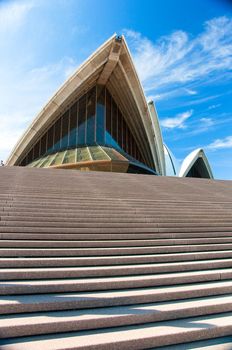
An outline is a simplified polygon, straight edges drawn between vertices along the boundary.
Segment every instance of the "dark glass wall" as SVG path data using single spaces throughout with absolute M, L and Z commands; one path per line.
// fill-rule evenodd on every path
M 202 158 L 198 158 L 197 160 L 187 174 L 186 177 L 204 178 L 210 178 L 210 176 L 205 164 Z
M 115 148 L 126 153 L 135 159 L 147 165 L 143 158 L 131 131 L 126 122 L 124 117 L 115 101 L 107 89 L 103 86 L 98 85 L 92 88 L 69 108 L 59 119 L 54 122 L 36 143 L 19 165 L 26 165 L 38 158 L 44 155 L 78 147 L 86 146 L 101 145 Z

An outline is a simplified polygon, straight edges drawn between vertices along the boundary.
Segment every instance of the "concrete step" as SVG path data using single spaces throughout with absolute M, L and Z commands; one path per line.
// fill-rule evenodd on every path
M 231 220 L 227 222 L 223 220 L 207 221 L 203 222 L 199 220 L 194 222 L 194 220 L 185 220 L 182 222 L 178 222 L 176 219 L 172 222 L 167 220 L 162 222 L 158 220 L 158 222 L 154 220 L 150 221 L 149 220 L 142 222 L 137 222 L 132 219 L 124 223 L 123 220 L 119 219 L 114 222 L 110 220 L 90 221 L 81 219 L 83 220 L 73 222 L 69 220 L 67 222 L 63 221 L 59 222 L 53 221 L 47 222 L 42 220 L 36 221 L 6 221 L 0 220 L 0 227 L 14 227 L 21 228 L 32 227 L 59 228 L 60 230 L 63 228 L 118 228 L 155 228 L 159 227 L 166 228 L 193 228 L 197 225 L 198 228 L 213 228 L 214 230 L 218 228 L 232 228 L 232 224 Z
M 2 208 L 0 207 L 0 215 L 6 222 L 12 219 L 15 221 L 27 221 L 27 217 L 33 217 L 34 220 L 44 217 L 47 222 L 53 218 L 57 218 L 57 214 L 59 214 L 60 219 L 63 218 L 67 221 L 73 219 L 77 220 L 85 217 L 89 220 L 102 220 L 106 218 L 114 220 L 120 219 L 125 221 L 131 219 L 140 220 L 151 219 L 159 221 L 165 220 L 165 216 L 164 213 L 168 213 L 169 222 L 178 221 L 192 220 L 197 222 L 197 219 L 204 222 L 217 220 L 222 221 L 222 219 L 228 220 L 231 222 L 230 209 L 214 210 L 216 211 L 203 209 L 196 212 L 194 208 L 192 208 L 188 211 L 181 210 L 175 211 L 165 208 L 161 212 L 157 208 L 140 210 L 139 208 L 131 210 L 127 208 L 119 210 L 110 210 L 105 207 L 100 210 L 98 209 L 82 208 L 74 210 L 70 208 L 70 206 L 64 209 L 60 207 L 56 209 L 48 208 L 34 208 L 32 204 L 29 208 L 22 208 L 19 210 L 16 208 L 7 209 L 6 207 Z
M 12 186 L 0 186 L 2 190 L 0 197 L 1 200 L 10 201 L 16 201 L 31 200 L 36 202 L 35 193 L 36 193 L 39 200 L 62 201 L 60 202 L 71 201 L 76 202 L 81 201 L 86 202 L 88 201 L 93 202 L 102 199 L 108 203 L 120 200 L 117 192 L 113 189 L 111 183 L 107 188 L 105 187 L 101 192 L 93 191 L 90 193 L 86 191 L 82 191 L 78 187 L 78 191 L 74 188 L 67 188 L 67 184 L 65 184 L 66 189 L 60 188 L 51 189 L 49 185 L 44 182 L 40 187 L 44 186 L 45 191 L 41 191 L 41 188 L 30 188 L 29 185 L 19 186 L 14 185 Z M 142 191 L 139 191 L 139 188 L 136 188 L 137 191 L 145 194 L 141 197 L 129 196 L 125 192 L 122 198 L 123 202 L 126 203 L 135 201 L 139 203 L 146 203 L 150 201 L 156 204 L 159 200 L 161 204 L 166 202 L 174 205 L 181 202 L 197 204 L 195 198 L 201 198 L 199 205 L 204 205 L 208 203 L 212 206 L 215 206 L 219 204 L 223 204 L 226 202 L 230 202 L 229 195 L 228 198 L 219 195 L 222 194 L 222 188 L 218 189 L 218 183 L 211 187 L 210 195 L 203 193 L 196 197 L 194 196 L 189 196 L 189 193 L 183 193 L 179 192 L 179 198 L 168 197 L 168 193 L 173 192 L 173 185 L 169 186 L 168 191 L 165 191 L 164 188 L 160 189 L 158 184 L 157 179 L 152 181 L 153 185 L 153 188 L 141 188 L 141 177 L 138 182 Z M 154 197 L 150 196 L 149 189 L 154 191 L 160 196 Z M 87 188 L 92 179 L 85 184 Z M 212 196 L 212 188 L 215 192 L 215 196 Z M 210 201 L 212 197 L 216 198 L 214 202 Z M 9 192 L 9 188 L 14 189 L 14 192 Z M 200 187 L 204 187 L 201 179 Z M 115 193 L 114 198 L 109 194 Z M 227 185 L 227 189 L 228 191 L 229 182 L 225 184 Z M 171 178 L 166 183 L 171 183 Z M 179 187 L 184 187 L 182 183 Z M 63 196 L 59 197 L 62 192 Z M 120 194 L 123 194 L 122 190 Z M 126 180 L 128 181 L 128 176 Z M 40 179 L 41 183 L 42 179 Z
M 1 296 L 0 303 L 0 314 L 9 314 L 48 311 L 84 309 L 91 308 L 118 306 L 146 303 L 163 302 L 174 300 L 196 298 L 212 296 L 226 295 L 232 293 L 232 280 L 226 280 L 224 281 L 219 281 L 188 284 L 180 285 L 139 288 L 117 290 L 84 292 L 46 294 L 16 295 Z
M 212 232 L 208 232 L 186 233 L 157 233 L 159 232 L 151 233 L 88 233 L 71 233 L 73 234 L 65 233 L 65 237 L 63 233 L 46 233 L 48 232 L 36 233 L 32 232 L 28 233 L 16 233 L 8 232 L 0 233 L 0 239 L 4 241 L 11 240 L 34 240 L 38 241 L 49 240 L 54 242 L 59 241 L 65 241 L 69 240 L 74 241 L 78 240 L 91 241 L 98 242 L 96 241 L 106 240 L 110 241 L 117 240 L 128 240 L 132 241 L 137 240 L 153 240 L 156 242 L 161 240 L 165 243 L 170 238 L 172 246 L 174 243 L 183 242 L 180 244 L 185 244 L 186 240 L 190 243 L 196 239 L 211 240 L 215 239 L 222 242 L 223 244 L 223 239 L 231 239 L 232 235 L 231 231 L 225 232 Z M 200 240 L 199 243 L 203 243 Z
M 13 247 L 18 248 L 71 248 L 69 247 L 76 248 L 89 248 L 97 248 L 101 247 L 105 248 L 116 247 L 134 247 L 157 246 L 170 245 L 174 246 L 183 245 L 188 245 L 217 244 L 232 243 L 232 233 L 230 237 L 205 238 L 173 239 L 129 239 L 131 240 L 126 239 L 122 240 L 123 239 L 114 240 L 110 239 L 106 240 L 66 240 L 42 240 L 42 236 L 40 240 L 10 239 L 4 239 L 0 240 L 0 247 L 5 248 L 9 248 Z
M 112 277 L 101 277 L 72 279 L 36 280 L 30 280 L 30 283 L 26 280 L 15 281 L 13 280 L 2 282 L 0 286 L 0 295 L 32 294 L 47 293 L 73 292 L 76 291 L 111 290 L 115 289 L 147 287 L 192 283 L 197 283 L 207 281 L 228 280 L 232 278 L 232 268 L 227 269 L 203 270 L 202 271 L 184 272 L 149 275 L 122 276 Z
M 18 192 L 15 187 L 11 187 L 15 192 L 8 196 L 4 196 L 1 192 L 1 197 L 3 203 L 7 203 L 10 205 L 16 205 L 33 203 L 39 206 L 41 202 L 45 202 L 48 206 L 49 204 L 58 205 L 65 205 L 68 203 L 75 205 L 81 204 L 92 206 L 98 202 L 101 204 L 106 202 L 109 207 L 115 203 L 119 205 L 132 205 L 148 206 L 150 202 L 154 206 L 158 206 L 159 202 L 161 207 L 165 205 L 175 208 L 176 204 L 184 203 L 189 206 L 193 206 L 197 208 L 206 206 L 214 208 L 217 207 L 221 208 L 228 203 L 231 203 L 230 199 L 222 200 L 222 198 L 209 196 L 204 196 L 204 194 L 200 194 L 196 197 L 186 197 L 186 192 L 183 197 L 178 191 L 179 197 L 175 199 L 172 197 L 169 198 L 163 195 L 164 189 L 159 190 L 154 188 L 157 197 L 151 196 L 146 192 L 150 189 L 140 191 L 136 192 L 144 194 L 141 197 L 129 196 L 128 197 L 124 190 L 119 197 L 110 185 L 110 192 L 105 193 L 88 192 L 87 185 L 85 192 L 77 191 L 73 190 L 70 194 L 67 188 L 62 191 L 57 190 L 54 195 L 54 191 L 50 191 L 47 189 L 45 184 L 41 184 L 39 191 L 41 192 L 27 193 L 27 195 L 23 195 L 23 191 L 28 188 L 20 188 Z M 172 188 L 169 189 L 171 190 L 167 192 L 167 196 L 171 192 Z M 9 195 L 9 187 L 7 190 Z M 70 197 L 66 197 L 68 193 Z M 216 199 L 212 202 L 212 198 Z M 127 187 L 127 184 L 123 185 Z M 38 195 L 35 197 L 35 193 Z
M 163 215 L 166 208 L 171 213 L 181 213 L 181 206 L 185 214 L 186 213 L 195 215 L 199 213 L 202 215 L 221 212 L 227 214 L 232 204 L 228 202 L 224 203 L 218 203 L 212 204 L 210 201 L 203 203 L 195 201 L 191 202 L 182 200 L 178 202 L 174 203 L 160 199 L 156 201 L 151 200 L 147 200 L 145 204 L 140 202 L 138 199 L 134 200 L 125 200 L 123 196 L 119 199 L 115 198 L 109 203 L 108 198 L 96 198 L 96 201 L 92 197 L 89 202 L 87 199 L 81 200 L 80 198 L 76 201 L 70 200 L 63 203 L 60 196 L 56 203 L 50 200 L 50 195 L 48 194 L 49 198 L 44 200 L 40 200 L 25 202 L 22 200 L 17 201 L 13 200 L 5 201 L 0 201 L 2 210 L 3 207 L 5 212 L 9 210 L 9 212 L 26 211 L 26 209 L 30 212 L 50 210 L 54 212 L 56 210 L 66 212 L 69 207 L 71 213 L 77 213 L 80 211 L 87 211 L 89 207 L 90 212 L 102 213 L 104 209 L 108 212 L 120 212 L 125 214 L 125 209 L 127 209 L 129 214 L 137 211 L 145 213 L 143 214 L 154 212 L 156 216 L 158 214 Z M 75 196 L 73 193 L 71 197 Z M 155 208 L 157 211 L 153 212 Z
M 191 234 L 207 232 L 207 233 L 216 232 L 226 232 L 231 234 L 231 227 L 213 226 L 197 227 L 188 227 L 190 226 L 182 227 L 176 227 L 172 226 L 168 227 L 139 227 L 141 228 L 135 227 L 95 227 L 70 227 L 69 228 L 65 227 L 61 228 L 57 227 L 39 227 L 35 226 L 25 227 L 21 227 L 13 226 L 15 227 L 5 226 L 0 226 L 0 233 L 40 233 L 48 233 L 52 234 L 52 233 L 75 234 L 79 233 L 84 234 L 84 233 L 88 234 L 92 233 L 93 234 L 105 233 L 109 234 L 124 233 L 152 233 L 187 233 Z
M 41 313 L 25 314 L 6 316 L 0 316 L 0 338 L 4 338 L 26 336 L 43 334 L 69 332 L 83 330 L 96 329 L 148 323 L 183 318 L 214 314 L 232 311 L 232 293 L 231 295 L 201 298 L 185 300 L 172 301 L 160 303 L 140 304 L 127 306 L 81 310 L 61 311 Z
M 228 259 L 208 260 L 198 261 L 167 263 L 145 264 L 109 266 L 85 267 L 68 267 L 38 268 L 13 268 L 7 269 L 7 268 L 0 270 L 0 278 L 3 280 L 49 279 L 64 278 L 88 277 L 105 276 L 126 276 L 151 274 L 158 273 L 175 272 L 190 271 L 211 270 L 219 268 L 232 268 L 232 258 Z
M 156 191 L 157 198 L 154 195 L 146 198 L 146 193 L 144 190 L 140 198 L 133 196 L 127 196 L 125 191 L 119 196 L 115 193 L 109 192 L 105 195 L 97 195 L 93 192 L 91 193 L 86 190 L 85 195 L 82 193 L 70 193 L 70 198 L 64 198 L 67 196 L 67 192 L 61 192 L 57 191 L 56 194 L 58 197 L 54 198 L 54 193 L 41 187 L 40 190 L 40 195 L 37 191 L 37 195 L 33 194 L 28 195 L 28 197 L 24 197 L 21 195 L 24 189 L 19 190 L 18 195 L 12 195 L 11 197 L 0 199 L 1 203 L 9 207 L 16 206 L 18 207 L 27 206 L 33 202 L 34 207 L 39 206 L 43 203 L 48 206 L 59 206 L 59 204 L 64 207 L 68 204 L 72 204 L 73 211 L 77 207 L 82 205 L 92 207 L 98 204 L 101 206 L 105 204 L 110 208 L 114 206 L 121 208 L 123 206 L 146 208 L 153 207 L 162 208 L 166 207 L 178 210 L 181 203 L 185 204 L 184 210 L 188 210 L 190 207 L 194 207 L 197 211 L 200 208 L 209 208 L 214 209 L 218 208 L 220 210 L 231 205 L 231 200 L 220 200 L 214 197 L 214 201 L 212 203 L 212 197 L 202 195 L 191 199 L 183 197 L 178 193 L 179 197 L 175 201 L 172 197 L 168 198 L 162 196 L 163 188 L 160 193 Z M 43 195 L 47 190 L 47 196 Z M 15 188 L 11 189 L 15 191 Z M 43 196 L 40 196 L 42 192 Z
M 209 225 L 216 224 L 224 224 L 221 226 L 228 226 L 228 224 L 232 224 L 232 220 L 230 215 L 221 217 L 222 216 L 215 217 L 215 215 L 208 217 L 204 218 L 196 216 L 180 217 L 173 216 L 173 218 L 159 217 L 152 216 L 148 217 L 140 215 L 141 216 L 136 215 L 124 217 L 125 216 L 118 216 L 112 217 L 111 215 L 105 216 L 98 217 L 94 216 L 85 216 L 85 223 L 92 224 L 102 224 L 109 223 L 116 224 L 121 223 L 129 224 L 133 223 L 142 224 L 167 224 L 172 223 L 176 225 L 178 224 L 182 225 L 187 223 L 194 224 L 198 224 L 199 226 L 207 224 Z M 54 220 L 54 217 L 41 215 L 39 216 L 7 216 L 1 215 L 1 225 L 3 226 L 14 225 L 25 226 L 25 224 L 29 225 L 33 223 L 37 225 L 41 224 L 41 216 L 43 220 L 42 224 L 51 225 L 55 224 L 59 226 L 62 224 L 66 226 L 70 224 L 75 225 L 83 224 L 83 217 L 63 217 L 62 215 L 58 217 Z
M 183 252 L 198 252 L 207 251 L 228 250 L 232 250 L 232 243 L 227 243 L 223 244 L 186 245 L 164 246 L 159 246 L 137 247 L 114 247 L 102 248 L 71 248 L 67 249 L 63 248 L 39 248 L 35 249 L 31 248 L 0 248 L 0 257 L 42 257 L 75 256 L 109 256 L 113 255 L 117 256 L 124 255 L 151 254 L 174 253 Z
M 192 242 L 197 242 L 199 239 L 199 244 L 204 243 L 209 240 L 214 242 L 219 241 L 222 239 L 222 243 L 227 240 L 231 240 L 232 234 L 229 232 L 209 232 L 187 233 L 129 233 L 85 233 L 71 233 L 73 234 L 66 233 L 65 236 L 61 233 L 19 233 L 5 232 L 0 234 L 0 238 L 4 245 L 4 241 L 28 241 L 32 240 L 36 242 L 43 241 L 50 241 L 54 242 L 65 241 L 89 241 L 93 242 L 104 241 L 123 241 L 127 240 L 132 242 L 137 240 L 148 241 L 152 240 L 155 242 L 163 241 L 165 245 L 169 240 L 176 245 L 179 245 L 179 243 L 184 244 L 188 241 L 190 245 Z
M 72 349 L 83 349 L 87 350 L 94 349 L 124 350 L 129 349 L 143 349 L 156 348 L 162 346 L 171 345 L 202 340 L 230 335 L 232 331 L 232 313 L 220 313 L 222 314 L 199 316 L 201 317 L 194 317 L 177 320 L 167 321 L 131 326 L 108 328 L 98 330 L 94 330 L 55 334 L 44 336 L 34 336 L 23 338 L 24 337 L 2 340 L 1 350 L 26 350 L 30 349 L 37 350 L 51 350 Z
M 114 265 L 131 264 L 154 263 L 180 262 L 183 261 L 194 261 L 212 259 L 221 259 L 232 258 L 232 251 L 204 251 L 200 252 L 196 252 L 156 254 L 139 255 L 109 256 L 73 257 L 20 257 L 14 258 L 10 257 L 0 258 L 0 267 L 46 267 L 73 266 L 105 266 Z
M 210 215 L 211 211 L 216 213 L 221 212 L 227 213 L 231 207 L 231 203 L 227 202 L 223 203 L 216 203 L 213 205 L 209 202 L 202 204 L 199 200 L 199 205 L 197 205 L 197 201 L 192 202 L 181 200 L 177 203 L 170 204 L 168 201 L 162 202 L 162 198 L 154 203 L 152 200 L 147 200 L 146 203 L 141 203 L 134 198 L 126 203 L 123 197 L 118 198 L 114 198 L 112 202 L 109 204 L 107 198 L 103 198 L 99 197 L 95 202 L 93 199 L 82 201 L 79 200 L 75 202 L 71 200 L 64 202 L 61 201 L 62 194 L 60 194 L 60 199 L 55 203 L 49 199 L 41 199 L 35 202 L 19 200 L 17 202 L 13 200 L 3 201 L 0 200 L 0 211 L 4 210 L 5 212 L 9 210 L 9 212 L 15 211 L 19 211 L 27 209 L 32 213 L 36 210 L 43 211 L 47 209 L 53 211 L 63 209 L 65 213 L 69 207 L 72 213 L 78 213 L 78 211 L 87 211 L 89 207 L 91 213 L 94 211 L 102 213 L 105 207 L 107 212 L 113 212 L 115 207 L 116 212 L 121 212 L 125 214 L 126 209 L 130 213 L 137 210 L 148 214 L 156 210 L 155 215 L 159 214 L 163 215 L 166 208 L 171 213 L 180 213 L 180 207 L 182 206 L 185 213 L 195 215 L 199 213 L 202 215 Z M 112 198 L 115 196 L 112 193 Z
M 52 183 L 46 182 L 46 174 L 43 175 L 44 183 L 42 178 L 38 179 L 38 183 L 39 187 L 35 188 L 32 178 L 30 182 L 24 183 L 15 183 L 10 186 L 7 185 L 7 180 L 2 177 L 2 182 L 0 188 L 2 189 L 1 198 L 8 200 L 27 199 L 32 199 L 34 194 L 38 194 L 38 199 L 46 199 L 49 195 L 51 200 L 59 200 L 59 196 L 62 192 L 62 200 L 68 200 L 73 199 L 74 201 L 78 199 L 82 200 L 86 200 L 102 198 L 106 199 L 110 202 L 113 199 L 118 199 L 124 192 L 123 201 L 136 200 L 143 203 L 149 200 L 156 202 L 160 200 L 164 202 L 168 201 L 171 203 L 179 202 L 182 200 L 189 203 L 196 202 L 196 198 L 201 198 L 200 204 L 205 203 L 213 198 L 216 200 L 210 204 L 213 205 L 220 203 L 231 202 L 228 194 L 229 186 L 229 182 L 224 181 L 224 186 L 220 186 L 218 181 L 211 181 L 211 188 L 206 191 L 206 187 L 204 180 L 197 183 L 195 178 L 192 186 L 189 186 L 191 180 L 188 179 L 188 184 L 183 184 L 183 179 L 179 179 L 179 187 L 178 189 L 174 187 L 171 178 L 162 183 L 157 179 L 153 179 L 150 183 L 154 187 L 147 186 L 143 186 L 141 182 L 145 179 L 147 184 L 149 183 L 149 179 L 140 177 L 133 185 L 128 180 L 128 176 L 132 179 L 133 175 L 129 175 L 121 182 L 117 178 L 115 182 L 115 188 L 112 188 L 112 183 L 107 183 L 102 173 L 102 178 L 97 180 L 93 186 L 93 182 L 96 172 L 87 180 L 86 174 L 86 181 L 82 182 L 85 186 L 84 190 L 79 187 L 74 188 L 64 182 L 60 188 L 58 188 Z M 194 188 L 192 187 L 201 187 L 203 193 L 189 193 L 189 190 Z M 136 198 L 133 187 L 136 182 L 137 186 L 136 191 L 139 193 L 144 193 L 144 196 Z M 77 184 L 81 184 L 82 181 L 77 181 L 77 177 L 80 180 L 83 175 L 78 175 L 72 180 Z M 125 193 L 120 185 L 122 185 L 130 187 L 131 191 Z M 103 187 L 100 191 L 93 187 L 97 184 Z M 61 180 L 56 176 L 55 178 L 58 183 Z M 180 194 L 180 196 L 175 198 L 176 192 Z M 91 193 L 85 190 L 87 189 L 92 189 Z M 14 193 L 8 190 L 14 188 Z M 156 193 L 160 196 L 154 197 L 154 193 Z M 114 198 L 110 195 L 114 193 Z M 40 190 L 44 187 L 44 191 Z M 183 189 L 182 193 L 179 189 Z M 165 187 L 166 184 L 166 188 L 160 188 Z
M 222 337 L 214 339 L 209 339 L 201 341 L 196 341 L 188 343 L 167 346 L 149 349 L 150 350 L 155 350 L 153 349 L 160 350 L 231 350 L 232 348 L 232 336 L 227 336 L 229 337 Z
M 22 211 L 18 211 L 11 207 L 8 211 L 4 206 L 4 210 L 2 209 L 0 204 L 0 213 L 1 217 L 5 220 L 12 220 L 23 221 L 26 219 L 33 219 L 42 217 L 47 220 L 52 220 L 57 219 L 57 211 L 59 214 L 59 219 L 69 219 L 73 220 L 78 218 L 83 219 L 83 214 L 89 219 L 95 218 L 99 219 L 104 218 L 116 219 L 120 217 L 120 218 L 125 220 L 130 218 L 143 219 L 149 218 L 150 219 L 165 219 L 167 216 L 165 212 L 168 208 L 164 208 L 164 212 L 145 209 L 142 213 L 140 210 L 121 210 L 121 212 L 116 211 L 116 212 L 112 210 L 109 214 L 107 210 L 105 211 L 91 210 L 93 211 L 80 209 L 81 210 L 75 210 L 71 208 L 68 210 L 57 209 L 56 212 L 47 211 L 46 209 L 37 210 L 32 207 L 28 208 L 27 212 Z M 216 218 L 221 219 L 231 219 L 230 211 L 224 209 L 221 211 L 215 210 L 214 212 L 206 213 L 200 211 L 197 213 L 192 210 L 184 213 L 184 219 L 197 219 L 201 220 L 214 219 Z M 183 219 L 183 212 L 178 211 L 174 212 L 170 209 L 168 217 L 170 219 Z

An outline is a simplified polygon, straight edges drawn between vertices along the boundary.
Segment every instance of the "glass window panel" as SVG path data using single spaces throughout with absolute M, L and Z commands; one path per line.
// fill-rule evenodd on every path
M 22 166 L 26 166 L 27 162 L 26 164 L 26 158 L 28 157 L 25 157 L 21 162 L 19 165 Z
M 128 154 L 131 155 L 131 133 L 129 127 L 128 128 Z
M 87 147 L 85 147 L 77 149 L 77 162 L 85 161 L 89 161 L 91 160 L 90 155 L 90 154 Z
M 70 149 L 69 151 L 68 149 L 65 155 L 63 163 L 75 163 L 76 161 L 76 149 Z
M 97 119 L 96 126 L 97 124 L 96 137 L 96 142 L 99 144 L 104 144 L 105 142 L 105 138 L 104 140 L 105 134 L 105 88 L 101 86 L 97 86 Z
M 106 92 L 106 130 L 111 136 L 111 123 L 112 125 L 111 120 L 111 97 L 107 89 Z
M 50 166 L 54 164 L 56 157 L 60 154 L 58 153 L 55 154 L 54 153 L 51 161 Z
M 135 157 L 135 141 L 133 137 L 131 139 L 131 154 L 134 159 Z
M 34 159 L 37 159 L 40 155 L 40 140 L 39 140 L 34 147 Z
M 38 167 L 43 167 L 46 162 L 46 161 L 48 157 L 49 156 L 46 156 L 42 158 L 40 164 L 39 162 Z
M 63 116 L 61 119 L 62 119 L 62 128 L 61 145 L 61 149 L 67 148 L 68 144 L 68 138 L 69 122 L 69 111 L 67 111 Z
M 44 157 L 39 159 L 38 159 L 35 164 L 34 166 L 39 167 L 40 167 L 40 164 L 44 161 Z
M 131 135 L 130 149 L 130 153 L 132 157 L 133 155 L 133 137 L 132 133 L 130 133 Z
M 85 144 L 86 142 L 86 136 L 85 138 L 86 130 L 86 95 L 85 95 L 79 100 L 79 104 L 78 121 L 78 144 L 81 145 Z
M 130 132 L 127 124 L 126 129 L 126 151 L 129 155 L 129 153 L 130 145 L 129 147 L 130 143 L 130 133 L 129 135 Z
M 36 166 L 40 161 L 40 159 L 38 159 L 34 161 L 29 164 L 28 167 L 36 167 Z
M 42 164 L 42 167 L 48 167 L 50 164 L 52 160 L 53 156 L 54 155 L 48 155 L 45 160 Z
M 31 163 L 33 159 L 33 149 L 31 150 L 30 151 L 27 156 L 27 164 Z
M 98 147 L 96 146 L 94 147 L 90 147 L 89 150 L 91 154 L 93 160 L 109 160 L 109 159 L 105 153 L 101 148 L 102 147 Z
M 70 125 L 69 142 L 69 147 L 75 147 L 77 144 L 77 108 L 78 106 L 76 102 L 71 108 L 70 111 Z
M 123 142 L 122 147 L 125 152 L 126 150 L 126 124 L 124 119 L 124 117 L 122 121 L 123 129 L 123 136 L 122 134 L 123 138 L 122 137 Z
M 47 152 L 52 152 L 53 150 L 54 133 L 54 125 L 52 125 L 48 131 L 47 134 L 48 134 L 47 139 Z
M 115 141 L 117 141 L 117 123 L 118 125 L 117 120 L 117 106 L 113 99 L 112 100 L 112 135 Z
M 89 145 L 91 145 L 95 143 L 95 124 L 96 104 L 96 87 L 93 87 L 87 94 L 87 138 L 86 143 Z
M 40 154 L 43 155 L 46 153 L 47 149 L 47 133 L 43 135 L 41 139 L 41 143 Z
M 55 124 L 54 126 L 55 130 L 54 137 L 54 151 L 59 151 L 60 149 L 60 144 L 61 128 L 61 118 L 59 118 Z
M 119 161 L 123 160 L 126 160 L 120 153 L 111 148 L 103 147 L 102 147 L 109 157 L 113 160 L 119 160 L 117 161 L 121 160 Z
M 137 146 L 135 141 L 134 154 L 134 158 L 137 159 Z
M 120 146 L 121 148 L 122 146 L 122 115 L 119 109 L 118 110 L 118 143 Z
M 61 165 L 63 160 L 64 154 L 66 151 L 62 151 L 64 152 L 59 152 L 55 157 L 51 163 L 50 165 L 54 165 L 53 166 L 57 165 Z

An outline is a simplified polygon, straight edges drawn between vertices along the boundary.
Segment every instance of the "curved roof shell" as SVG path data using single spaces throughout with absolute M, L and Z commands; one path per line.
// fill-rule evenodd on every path
M 179 176 L 182 177 L 188 176 L 188 175 L 191 170 L 196 164 L 197 160 L 201 160 L 201 166 L 199 167 L 203 168 L 198 170 L 203 173 L 204 173 L 204 176 L 201 177 L 213 178 L 213 174 L 209 163 L 207 158 L 203 150 L 204 149 L 199 148 L 190 153 L 183 161 L 179 172 Z
M 114 35 L 94 52 L 77 70 L 62 86 L 42 109 L 16 145 L 9 157 L 6 164 L 9 165 L 18 165 L 23 158 L 30 150 L 37 140 L 60 115 L 78 98 L 89 89 L 96 84 L 105 85 L 117 102 L 126 118 L 128 124 L 133 132 L 135 138 L 146 161 L 152 169 L 157 171 L 159 174 L 164 175 L 164 162 L 162 159 L 163 155 L 157 149 L 157 135 L 154 131 L 155 126 L 152 122 L 149 108 L 140 82 L 133 63 L 132 58 L 124 38 Z

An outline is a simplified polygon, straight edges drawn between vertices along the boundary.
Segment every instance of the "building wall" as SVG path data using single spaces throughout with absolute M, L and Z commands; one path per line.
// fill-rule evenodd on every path
M 148 165 L 142 156 L 136 141 L 128 125 L 117 104 L 105 86 L 97 85 L 92 88 L 88 91 L 65 111 L 47 130 L 36 142 L 19 165 L 24 166 L 45 155 L 61 151 L 78 147 L 100 145 L 105 146 L 109 146 L 124 152 L 140 162 Z

